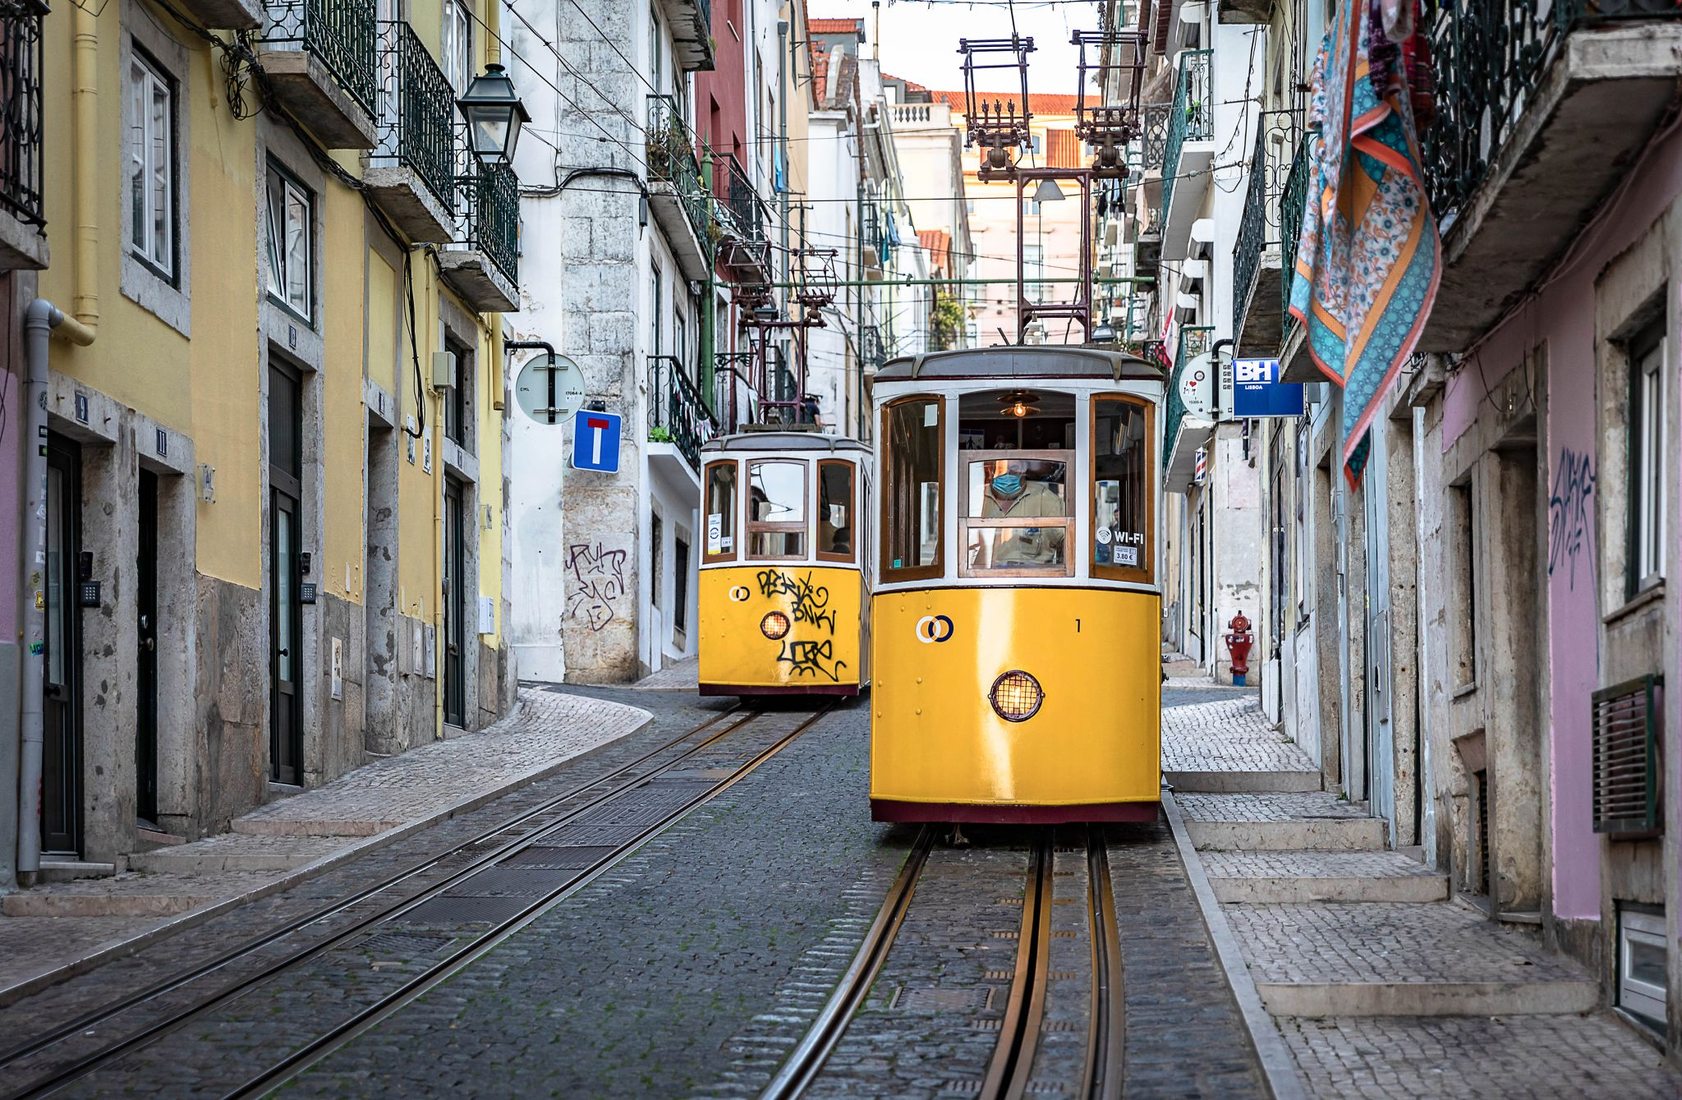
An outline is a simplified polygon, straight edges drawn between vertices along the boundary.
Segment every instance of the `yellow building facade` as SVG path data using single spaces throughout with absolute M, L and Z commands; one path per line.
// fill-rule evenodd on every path
M 46 642 L 42 729 L 41 858 L 114 864 L 163 836 L 200 836 L 290 787 L 318 785 L 370 760 L 491 722 L 511 706 L 515 680 L 505 644 L 504 393 L 501 314 L 517 309 L 517 180 L 468 154 L 456 98 L 496 52 L 496 17 L 490 0 L 417 0 L 399 21 L 372 0 L 176 0 L 116 0 L 100 6 L 59 6 L 42 18 L 44 207 L 53 256 L 37 286 L 63 316 L 48 351 L 46 545 L 38 595 Z

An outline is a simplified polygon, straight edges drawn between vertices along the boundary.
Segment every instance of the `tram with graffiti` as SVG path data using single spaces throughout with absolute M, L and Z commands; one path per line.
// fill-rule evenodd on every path
M 787 430 L 746 432 L 713 439 L 703 447 L 703 557 L 699 568 L 700 690 L 703 695 L 858 695 L 869 683 L 869 654 L 865 639 L 873 566 L 867 553 L 870 449 L 856 440 L 813 432 Z
M 890 360 L 875 376 L 877 566 L 872 603 L 871 808 L 876 820 L 970 823 L 1045 823 L 1155 820 L 1160 801 L 1160 523 L 1155 497 L 1163 380 L 1161 368 L 1129 354 L 1089 347 L 1012 345 Z

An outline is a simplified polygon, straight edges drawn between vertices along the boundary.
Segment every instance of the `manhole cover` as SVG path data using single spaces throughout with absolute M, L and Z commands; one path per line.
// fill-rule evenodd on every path
M 500 866 L 484 869 L 451 888 L 446 896 L 503 897 L 538 898 L 558 890 L 577 877 L 576 871 L 529 865 L 525 866 Z
M 500 863 L 502 867 L 525 866 L 577 871 L 589 869 L 618 850 L 615 845 L 573 846 L 566 847 L 543 845 L 535 845 L 512 854 Z
M 357 944 L 357 948 L 371 957 L 384 961 L 395 961 L 436 954 L 449 946 L 454 941 L 447 936 L 405 932 L 382 932 L 371 936 Z
M 413 925 L 450 926 L 469 924 L 494 924 L 509 920 L 532 904 L 532 899 L 523 897 L 462 897 L 445 895 L 425 902 L 395 919 L 399 923 Z
M 901 987 L 890 1005 L 892 1009 L 911 1012 L 972 1012 L 984 1009 L 988 999 L 986 989 L 905 988 Z

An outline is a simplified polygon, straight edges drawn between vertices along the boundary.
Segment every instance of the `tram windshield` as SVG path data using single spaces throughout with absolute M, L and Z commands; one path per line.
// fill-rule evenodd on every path
M 965 576 L 1007 573 L 1069 575 L 1073 519 L 1068 472 L 1075 444 L 1074 400 L 1072 395 L 1021 390 L 999 390 L 966 395 L 960 401 L 959 443 L 963 499 L 961 517 L 963 555 L 959 569 Z
M 749 463 L 747 528 L 750 557 L 760 559 L 805 557 L 807 462 L 799 460 L 762 460 Z

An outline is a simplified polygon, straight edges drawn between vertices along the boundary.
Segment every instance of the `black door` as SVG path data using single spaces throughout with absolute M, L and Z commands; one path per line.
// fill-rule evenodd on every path
M 269 586 L 271 605 L 271 778 L 280 783 L 299 784 L 301 780 L 302 737 L 298 690 L 301 666 L 300 541 L 300 445 L 301 425 L 298 375 L 277 366 L 271 366 L 269 405 L 270 464 L 270 567 Z
M 48 438 L 47 553 L 42 784 L 42 847 L 46 852 L 79 854 L 81 839 L 81 658 L 78 603 L 81 505 L 78 446 L 56 435 Z
M 463 499 L 460 485 L 446 479 L 445 500 L 445 534 L 443 607 L 444 613 L 444 640 L 443 669 L 445 721 L 465 728 L 465 636 L 464 525 Z
M 674 630 L 680 633 L 685 633 L 687 628 L 688 579 L 690 551 L 688 540 L 678 536 L 674 541 L 674 559 L 675 575 L 674 604 L 672 615 Z
M 137 678 L 136 763 L 137 767 L 136 814 L 144 822 L 155 824 L 157 820 L 157 547 L 158 477 L 142 469 L 139 478 L 139 510 L 137 540 Z

